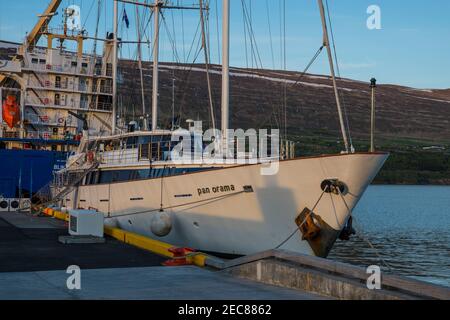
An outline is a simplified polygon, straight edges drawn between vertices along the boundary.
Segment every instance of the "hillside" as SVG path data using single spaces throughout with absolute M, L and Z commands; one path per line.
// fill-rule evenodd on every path
M 284 128 L 284 87 L 287 82 L 286 107 L 287 131 L 289 138 L 297 142 L 297 155 L 306 155 L 339 152 L 342 148 L 339 125 L 331 80 L 327 76 L 307 75 L 297 82 L 300 73 L 269 70 L 249 70 L 231 68 L 231 125 L 235 128 Z M 389 151 L 393 154 L 378 178 L 377 183 L 434 184 L 450 184 L 450 90 L 417 89 L 393 85 L 377 85 L 377 149 Z M 174 113 L 181 116 L 182 121 L 190 118 L 204 120 L 205 126 L 209 126 L 209 106 L 205 68 L 203 64 L 189 65 L 162 64 L 160 75 L 160 124 L 170 124 L 172 116 L 172 103 L 174 99 Z M 366 151 L 369 147 L 368 143 L 370 122 L 370 92 L 369 83 L 342 78 L 338 83 L 347 112 L 354 144 L 357 150 Z M 119 89 L 119 100 L 121 115 L 126 114 L 129 120 L 138 118 L 142 113 L 139 73 L 136 62 L 121 60 L 119 67 L 120 80 Z M 220 104 L 221 74 L 219 66 L 210 66 L 216 119 L 216 123 L 220 123 Z M 152 64 L 144 64 L 146 107 L 150 111 Z M 0 59 L 10 59 L 15 50 L 10 43 L 2 42 L 0 46 Z
M 331 80 L 324 76 L 307 75 L 296 85 L 299 73 L 265 70 L 247 70 L 231 68 L 231 101 L 232 127 L 257 128 L 264 126 L 278 126 L 277 121 L 285 121 L 282 111 L 283 102 L 284 82 L 287 81 L 287 124 L 289 134 L 294 135 L 319 131 L 333 133 L 338 137 L 339 130 L 336 106 Z M 432 140 L 441 142 L 450 141 L 450 90 L 422 90 L 392 85 L 379 85 L 377 89 L 377 136 L 385 138 L 404 138 L 420 140 Z M 191 118 L 207 120 L 209 115 L 206 75 L 203 65 L 187 66 L 162 65 L 160 76 L 161 85 L 160 94 L 160 104 L 163 117 L 170 117 L 172 105 L 172 79 L 175 78 L 175 110 L 185 118 Z M 370 89 L 368 83 L 343 79 L 339 83 L 348 113 L 352 135 L 356 138 L 368 138 L 370 122 Z M 120 66 L 124 79 L 121 92 L 124 97 L 129 95 L 127 106 L 136 105 L 136 112 L 141 109 L 139 76 L 135 62 L 122 61 Z M 219 67 L 213 65 L 211 73 L 216 117 L 219 122 L 221 75 Z M 151 102 L 151 66 L 145 66 L 146 100 L 148 106 Z
M 247 70 L 231 68 L 231 122 L 233 128 L 277 128 L 284 123 L 283 103 L 284 91 L 284 83 L 287 82 L 287 130 L 289 138 L 297 142 L 297 155 L 307 155 L 341 151 L 340 131 L 332 85 L 330 78 L 325 76 L 307 75 L 296 85 L 299 73 L 267 70 Z M 392 85 L 378 85 L 377 90 L 377 149 L 389 151 L 393 154 L 375 182 L 395 184 L 450 184 L 450 90 L 424 90 Z M 170 123 L 173 97 L 175 101 L 175 115 L 180 114 L 183 120 L 191 118 L 204 120 L 208 126 L 209 108 L 207 90 L 206 73 L 203 65 L 185 66 L 164 63 L 161 67 L 160 78 L 160 95 L 161 123 Z M 369 149 L 368 143 L 370 123 L 370 89 L 368 83 L 342 78 L 339 83 L 347 111 L 356 150 L 365 151 Z M 139 73 L 135 62 L 121 61 L 120 66 L 122 77 L 120 88 L 122 103 L 129 115 L 141 115 L 141 107 Z M 220 101 L 221 75 L 219 66 L 211 66 L 211 73 L 215 110 L 216 122 L 220 123 Z M 151 108 L 151 65 L 145 65 L 145 92 L 147 109 Z M 175 87 L 173 96 L 173 78 Z

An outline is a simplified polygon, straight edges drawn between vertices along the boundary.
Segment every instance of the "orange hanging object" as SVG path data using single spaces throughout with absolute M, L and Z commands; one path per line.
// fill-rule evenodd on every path
M 16 97 L 9 95 L 11 96 L 7 96 L 7 98 L 4 104 L 3 103 L 2 114 L 3 120 L 4 120 L 10 129 L 14 128 L 20 121 L 20 110 L 19 106 L 16 101 Z

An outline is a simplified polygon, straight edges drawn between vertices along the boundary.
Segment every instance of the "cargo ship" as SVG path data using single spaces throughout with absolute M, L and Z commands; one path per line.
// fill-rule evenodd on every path
M 87 53 L 83 50 L 84 42 L 93 39 L 81 26 L 72 24 L 73 17 L 79 14 L 74 6 L 62 9 L 63 25 L 54 27 L 51 23 L 52 17 L 59 14 L 60 0 L 52 0 L 42 15 L 39 15 L 37 23 L 22 43 L 0 42 L 0 162 L 2 166 L 0 176 L 0 211 L 16 210 L 19 206 L 20 201 L 30 201 L 37 191 L 52 180 L 54 172 L 64 167 L 67 159 L 78 146 L 83 134 L 101 135 L 110 133 L 110 125 L 112 114 L 112 41 L 102 40 L 104 44 L 103 53 L 98 55 L 96 51 Z M 65 46 L 70 43 L 77 48 L 71 52 Z

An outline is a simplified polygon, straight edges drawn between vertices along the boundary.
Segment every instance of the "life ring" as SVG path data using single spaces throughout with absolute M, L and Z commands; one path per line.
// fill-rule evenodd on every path
M 95 156 L 95 155 L 93 151 L 89 151 L 87 154 L 87 161 L 91 163 L 94 162 Z

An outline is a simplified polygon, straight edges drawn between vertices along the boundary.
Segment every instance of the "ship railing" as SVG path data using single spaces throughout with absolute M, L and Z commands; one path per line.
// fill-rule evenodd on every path
M 80 74 L 92 77 L 97 76 L 102 76 L 102 73 L 99 73 L 93 69 L 95 68 L 89 65 L 86 67 L 81 66 L 63 65 L 43 64 L 37 63 L 28 63 L 23 69 L 41 72 L 52 72 L 72 75 Z
M 139 163 L 139 159 L 138 148 L 134 148 L 120 150 L 108 151 L 103 151 L 97 152 L 97 158 L 100 163 L 106 165 L 115 165 L 132 164 Z

